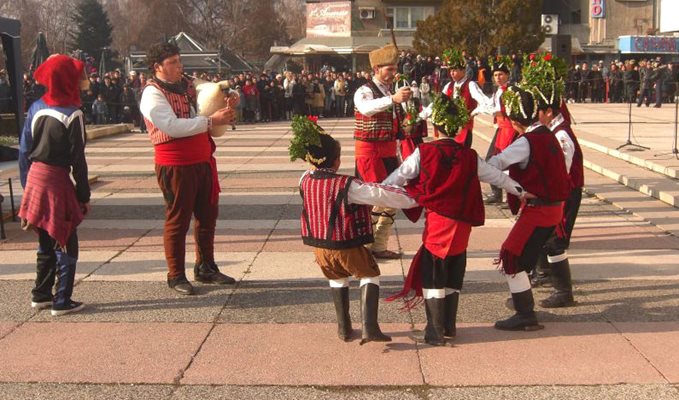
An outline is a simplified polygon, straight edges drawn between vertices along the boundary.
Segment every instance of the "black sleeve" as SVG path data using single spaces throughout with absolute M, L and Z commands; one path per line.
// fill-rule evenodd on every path
M 89 202 L 91 193 L 88 178 L 88 168 L 85 157 L 85 145 L 86 139 L 85 128 L 83 118 L 81 113 L 78 118 L 74 119 L 68 128 L 68 134 L 71 147 L 70 149 L 71 153 L 70 158 L 71 160 L 72 174 L 75 180 L 77 197 L 79 202 L 84 203 Z

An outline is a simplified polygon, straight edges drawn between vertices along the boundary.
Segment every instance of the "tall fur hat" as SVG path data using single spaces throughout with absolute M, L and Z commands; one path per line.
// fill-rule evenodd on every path
M 372 68 L 379 66 L 392 65 L 398 64 L 399 58 L 399 51 L 398 47 L 396 43 L 395 35 L 393 29 L 391 31 L 392 40 L 392 44 L 389 44 L 379 49 L 370 52 L 369 57 L 370 63 Z

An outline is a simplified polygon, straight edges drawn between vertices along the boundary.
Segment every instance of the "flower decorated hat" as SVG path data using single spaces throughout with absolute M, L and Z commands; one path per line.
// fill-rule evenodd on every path
M 454 137 L 460 129 L 466 125 L 470 117 L 463 99 L 460 95 L 456 98 L 452 98 L 442 93 L 435 98 L 432 107 L 432 112 L 431 119 L 432 123 L 437 130 L 448 137 Z
M 302 159 L 309 163 L 314 167 L 323 167 L 327 159 L 330 163 L 339 155 L 336 142 L 330 135 L 326 133 L 322 127 L 317 124 L 318 117 L 297 115 L 293 117 L 292 125 L 293 136 L 290 143 L 289 152 L 291 161 Z
M 466 61 L 460 50 L 450 48 L 444 51 L 442 59 L 444 64 L 448 65 L 449 68 L 454 69 L 466 69 Z
M 538 110 L 533 92 L 525 89 L 516 85 L 512 85 L 503 93 L 501 98 L 507 114 L 510 119 L 519 123 L 524 126 L 528 126 L 536 120 L 538 114 Z
M 522 72 L 522 81 L 519 85 L 523 88 L 529 90 L 533 93 L 539 108 L 558 107 L 561 103 L 561 98 L 565 90 L 565 85 L 564 78 L 567 74 L 568 68 L 567 64 L 561 59 L 554 56 L 550 53 L 534 53 L 524 56 L 524 62 Z
M 509 74 L 511 69 L 513 66 L 513 62 L 510 56 L 504 55 L 498 55 L 495 57 L 490 57 L 487 63 L 491 66 L 492 72 L 500 71 Z

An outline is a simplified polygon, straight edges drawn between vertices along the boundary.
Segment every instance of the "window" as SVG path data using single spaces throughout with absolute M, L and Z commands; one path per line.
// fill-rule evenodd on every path
M 409 30 L 417 28 L 417 21 L 425 20 L 428 17 L 434 15 L 435 12 L 434 7 L 388 7 L 385 12 L 386 20 L 386 28 L 389 29 L 393 27 L 395 29 Z

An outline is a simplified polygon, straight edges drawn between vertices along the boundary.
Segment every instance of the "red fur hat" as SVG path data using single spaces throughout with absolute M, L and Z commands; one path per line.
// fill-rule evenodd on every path
M 42 97 L 46 104 L 50 106 L 71 106 L 80 107 L 81 103 L 80 96 L 80 81 L 83 76 L 84 63 L 80 61 L 64 55 L 51 55 L 44 63 L 38 67 L 34 73 L 34 77 L 37 82 L 46 88 L 46 92 Z

